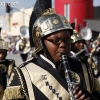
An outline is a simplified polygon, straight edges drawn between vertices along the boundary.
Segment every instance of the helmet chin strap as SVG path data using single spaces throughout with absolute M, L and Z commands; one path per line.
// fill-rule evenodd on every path
M 52 58 L 50 54 L 46 48 L 46 47 L 44 43 L 42 39 L 41 44 L 42 48 L 43 46 L 42 52 L 43 50 L 43 55 L 45 56 L 55 64 L 56 64 L 56 63 L 53 58 Z

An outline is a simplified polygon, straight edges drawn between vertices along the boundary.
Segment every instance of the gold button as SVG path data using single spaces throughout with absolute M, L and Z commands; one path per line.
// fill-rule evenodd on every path
M 46 24 L 42 27 L 46 30 L 48 29 L 48 26 Z
M 59 24 L 59 21 L 56 19 L 54 19 L 53 23 L 55 24 Z

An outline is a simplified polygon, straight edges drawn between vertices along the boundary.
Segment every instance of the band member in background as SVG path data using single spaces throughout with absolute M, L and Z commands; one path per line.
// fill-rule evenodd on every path
M 68 56 L 70 52 L 71 46 L 71 36 L 73 32 L 72 28 L 66 18 L 66 17 L 57 14 L 54 9 L 51 8 L 51 4 L 52 4 L 50 0 L 37 0 L 35 6 L 34 11 L 33 11 L 30 19 L 30 23 L 31 23 L 30 28 L 32 31 L 31 35 L 33 39 L 31 42 L 34 42 L 35 51 L 34 52 L 34 57 L 24 63 L 19 67 L 14 68 L 13 72 L 11 76 L 11 80 L 9 80 L 9 83 L 4 95 L 4 98 L 7 99 L 12 100 L 12 98 L 18 100 L 68 100 L 72 100 L 71 98 L 73 94 L 73 100 L 77 99 L 78 100 L 99 100 L 91 93 L 96 89 L 94 84 L 91 83 L 95 81 L 94 80 L 92 76 L 92 81 L 90 75 L 87 70 L 83 70 L 82 68 L 86 68 L 86 66 L 82 67 L 80 62 Z M 70 66 L 71 71 L 68 73 L 72 74 L 70 78 L 69 77 L 69 81 L 72 76 L 72 80 L 69 82 L 66 77 L 65 74 L 66 70 L 64 70 L 62 55 L 65 55 L 68 60 L 68 62 Z M 75 88 L 70 88 L 69 84 L 71 84 L 74 82 L 73 87 Z M 86 73 L 87 77 L 83 76 L 86 75 L 83 73 Z M 66 66 L 65 64 L 66 68 L 68 68 L 67 64 Z M 36 22 L 32 22 L 33 20 Z M 68 93 L 72 93 L 71 95 Z
M 7 81 L 9 80 L 9 77 L 10 77 L 12 70 L 16 65 L 15 65 L 15 60 L 12 59 L 6 59 L 6 56 L 7 56 L 8 44 L 3 39 L 1 39 L 1 37 L 0 37 L 0 98 L 2 98 L 3 95 L 3 91 L 6 89 L 6 86 L 7 86 Z M 1 99 L 0 100 L 1 100 Z
M 83 58 L 87 60 L 88 56 L 87 54 L 87 50 L 85 41 L 82 37 L 78 32 L 77 30 L 73 30 L 73 35 L 71 37 L 72 41 L 71 46 L 71 55 L 76 57 Z
M 28 40 L 26 38 L 22 37 L 21 38 L 16 44 L 16 50 L 19 52 L 23 62 L 27 60 L 28 56 L 28 54 L 30 51 L 30 44 Z
M 92 51 L 92 55 L 97 66 L 97 70 L 96 77 L 99 78 L 99 82 L 100 80 L 100 33 L 99 36 L 97 38 L 97 45 L 94 47 Z
M 96 66 L 95 62 L 94 62 L 92 57 L 90 53 L 89 54 L 88 49 L 86 45 L 87 45 L 86 42 L 86 40 L 80 35 L 82 34 L 77 33 L 79 32 L 75 30 L 74 29 L 73 34 L 71 37 L 72 41 L 71 46 L 71 50 L 70 55 L 74 57 L 78 57 L 76 58 L 79 59 L 83 62 L 87 64 L 89 67 L 90 65 L 90 67 L 93 72 L 93 74 L 95 77 L 94 70 L 96 67 Z

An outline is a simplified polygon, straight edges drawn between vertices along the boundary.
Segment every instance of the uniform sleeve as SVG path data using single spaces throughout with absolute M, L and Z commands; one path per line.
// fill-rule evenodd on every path
M 9 63 L 7 74 L 9 78 L 14 67 L 16 67 L 15 62 L 15 61 L 16 60 L 14 60 L 10 61 L 10 65 Z
M 0 75 L 0 100 L 2 100 L 4 93 L 5 87 L 6 89 L 4 82 L 4 81 L 6 77 L 2 76 L 1 72 Z
M 23 81 L 22 76 L 20 72 L 19 68 L 15 67 L 17 68 L 14 68 L 10 77 L 7 88 L 6 89 L 4 92 L 3 100 L 25 100 L 26 97 L 28 97 L 26 91 L 25 93 L 24 80 Z

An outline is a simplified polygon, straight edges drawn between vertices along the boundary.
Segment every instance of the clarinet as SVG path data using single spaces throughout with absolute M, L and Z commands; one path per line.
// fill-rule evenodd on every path
M 75 87 L 75 85 L 72 80 L 72 77 L 70 71 L 71 71 L 70 68 L 67 58 L 67 56 L 65 55 L 63 55 L 61 56 L 64 69 L 65 73 L 65 77 L 68 85 L 68 91 L 70 95 L 70 100 L 76 100 L 74 97 L 73 92 L 72 92 Z

